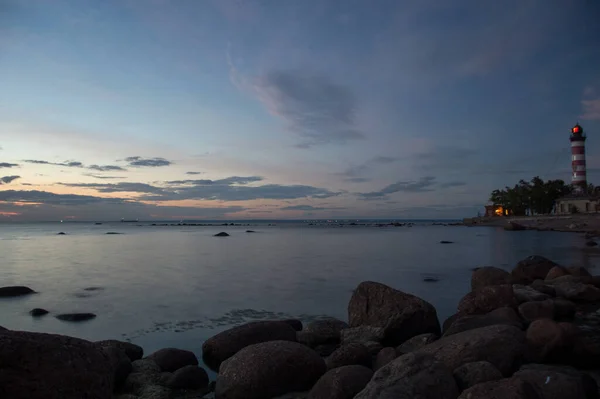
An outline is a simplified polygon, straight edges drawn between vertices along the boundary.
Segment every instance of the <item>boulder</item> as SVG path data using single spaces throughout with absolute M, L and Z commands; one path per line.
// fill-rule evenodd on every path
M 572 302 L 568 300 L 561 298 L 555 298 L 554 301 L 554 307 L 555 311 L 554 318 L 557 320 L 568 319 L 572 319 L 576 312 L 576 305 Z
M 313 348 L 320 356 L 325 357 L 326 357 L 330 355 L 341 346 L 338 344 L 322 344 L 314 347 Z
M 514 294 L 512 285 L 498 285 L 485 287 L 472 291 L 463 297 L 460 301 L 458 307 L 458 312 L 466 315 L 483 314 L 488 313 L 496 309 L 503 307 L 516 307 L 518 304 Z
M 349 327 L 347 323 L 333 318 L 328 318 L 326 319 L 321 319 L 315 320 L 311 322 L 306 326 L 305 331 L 324 337 L 326 337 L 328 341 L 339 342 L 341 338 L 341 331 Z
M 161 370 L 157 363 L 151 358 L 144 358 L 132 362 L 133 372 L 136 373 L 157 374 L 161 372 Z
M 29 313 L 31 316 L 36 317 L 40 317 L 45 315 L 49 313 L 50 312 L 46 310 L 41 308 L 33 308 Z
M 531 323 L 526 332 L 526 337 L 528 348 L 529 360 L 538 361 L 543 361 L 550 358 L 565 346 L 566 342 L 566 335 L 564 330 L 554 321 L 550 319 L 538 319 Z
M 442 329 L 443 334 L 447 333 L 446 332 L 457 319 L 461 317 L 463 317 L 465 316 L 458 313 L 456 313 L 450 316 L 443 322 Z
M 556 295 L 554 287 L 550 285 L 546 284 L 544 280 L 538 279 L 533 282 L 529 287 L 536 290 L 537 291 L 550 296 L 553 297 Z
M 296 331 L 301 331 L 303 330 L 303 326 L 302 321 L 301 321 L 297 319 L 285 319 L 281 321 L 291 326 Z
M 577 302 L 593 302 L 600 301 L 600 289 L 596 288 L 595 286 L 586 284 L 582 282 L 572 281 L 561 281 L 553 283 L 557 296 Z
M 317 346 L 328 345 L 332 344 L 337 345 L 339 341 L 330 337 L 326 335 L 322 335 L 315 333 L 302 330 L 304 331 L 297 331 L 295 334 L 296 341 L 312 348 L 316 348 Z
M 209 378 L 205 370 L 199 366 L 189 365 L 176 370 L 166 382 L 166 386 L 172 389 L 198 389 L 207 388 L 209 383 Z
M 384 328 L 384 343 L 389 346 L 395 346 L 419 334 L 428 333 L 440 334 L 440 327 L 435 308 L 429 303 L 420 298 L 394 289 L 386 285 L 374 282 L 363 282 L 355 289 L 348 306 L 349 322 L 351 327 L 365 325 Z
M 316 383 L 309 393 L 306 399 L 353 399 L 360 391 L 364 389 L 367 384 L 371 379 L 373 375 L 373 371 L 364 366 L 356 365 L 350 365 L 337 368 L 329 371 L 322 376 Z
M 35 293 L 31 288 L 24 286 L 8 286 L 4 287 L 0 287 L 0 297 L 15 297 L 27 295 Z
M 114 386 L 114 375 L 109 357 L 91 342 L 66 336 L 19 331 L 7 331 L 0 334 L 0 397 L 9 399 L 111 399 Z
M 591 275 L 587 269 L 583 267 L 579 266 L 571 266 L 566 268 L 566 271 L 571 275 L 581 277 L 591 277 Z
M 462 332 L 444 337 L 412 353 L 422 353 L 429 354 L 441 361 L 452 371 L 464 364 L 477 361 L 487 361 L 493 364 L 504 376 L 508 376 L 515 369 L 515 364 L 519 361 L 526 347 L 525 333 L 517 327 L 502 325 L 494 325 Z
M 383 345 L 381 343 L 373 341 L 368 341 L 363 344 L 367 349 L 369 352 L 371 356 L 375 356 L 383 349 Z
M 589 376 L 571 367 L 540 364 L 528 364 L 523 366 L 514 375 L 514 376 L 531 384 L 538 392 L 543 399 L 561 399 L 565 398 L 574 399 L 587 399 L 598 398 L 598 388 L 595 381 Z
M 526 258 L 519 262 L 512 271 L 513 281 L 516 283 L 525 284 L 529 284 L 538 279 L 545 279 L 548 273 L 553 267 L 558 265 L 554 262 L 541 256 L 534 255 Z
M 372 360 L 369 351 L 365 345 L 357 343 L 343 344 L 329 356 L 327 357 L 325 361 L 328 370 L 347 365 L 362 365 L 367 367 L 371 367 Z
M 161 371 L 172 372 L 189 365 L 198 365 L 198 360 L 193 352 L 185 350 L 173 348 L 166 348 L 156 351 L 147 357 L 151 359 L 158 365 Z
M 221 232 L 214 235 L 216 237 L 227 237 L 231 236 L 227 233 L 225 232 Z
M 510 222 L 504 226 L 504 230 L 509 231 L 522 231 L 528 229 L 523 225 L 512 221 Z
M 325 363 L 321 357 L 311 349 L 299 343 L 288 341 L 270 341 L 248 346 L 241 350 L 222 364 L 217 377 L 215 392 L 216 398 L 223 399 L 259 399 L 273 397 L 291 392 L 300 392 L 310 390 L 314 384 L 326 371 Z
M 356 327 L 352 327 L 341 331 L 341 344 L 352 343 L 363 343 L 371 341 L 380 342 L 384 339 L 384 328 L 379 327 L 363 326 Z
M 414 352 L 402 356 L 378 370 L 364 389 L 353 398 L 358 399 L 455 399 L 458 395 L 458 388 L 450 370 L 443 364 L 431 356 Z
M 547 294 L 540 292 L 533 288 L 528 286 L 515 284 L 513 287 L 513 291 L 518 303 L 523 303 L 533 301 L 542 301 L 551 298 L 551 296 Z
M 530 323 L 538 319 L 553 319 L 555 315 L 555 305 L 553 300 L 548 299 L 544 301 L 538 301 L 526 302 L 521 304 L 518 309 L 519 313 L 525 322 Z
M 559 277 L 565 276 L 570 274 L 564 267 L 560 266 L 557 265 L 550 269 L 545 278 L 545 280 L 552 280 Z
M 143 356 L 143 348 L 139 346 L 129 342 L 114 340 L 104 340 L 102 341 L 96 341 L 95 345 L 102 348 L 107 347 L 113 347 L 123 352 L 129 358 L 131 362 L 141 359 Z
M 296 341 L 296 330 L 288 323 L 281 321 L 258 321 L 244 324 L 224 331 L 206 340 L 202 346 L 203 360 L 208 367 L 216 371 L 218 370 L 221 363 L 245 347 L 255 344 L 264 342 L 277 340 Z
M 585 245 L 589 247 L 593 247 L 598 245 L 597 242 L 596 242 L 592 240 L 587 240 L 589 241 L 586 241 Z
M 445 332 L 443 336 L 447 336 L 466 331 L 493 325 L 502 325 L 513 326 L 522 329 L 523 327 L 523 322 L 517 313 L 513 308 L 503 307 L 494 310 L 486 314 L 481 315 L 463 316 L 459 316 Z
M 399 353 L 403 354 L 415 351 L 437 340 L 439 337 L 434 334 L 429 333 L 425 334 L 422 334 L 414 337 L 406 341 L 397 347 L 396 350 Z
M 510 273 L 502 269 L 490 266 L 482 267 L 477 269 L 472 273 L 471 282 L 471 289 L 474 290 L 489 286 L 497 285 L 501 285 L 512 284 L 512 277 Z
M 395 348 L 391 347 L 387 347 L 380 350 L 375 359 L 373 366 L 373 370 L 377 370 L 381 368 L 397 358 L 398 356 Z
M 529 383 L 518 378 L 508 378 L 495 381 L 491 381 L 478 384 L 462 392 L 458 399 L 541 399 L 545 399 L 539 395 L 534 387 Z
M 502 373 L 492 364 L 486 361 L 478 361 L 476 362 L 467 363 L 455 369 L 453 374 L 459 388 L 462 391 L 480 383 L 491 381 L 499 380 L 503 378 Z
M 132 371 L 132 363 L 128 356 L 125 353 L 125 352 L 114 346 L 100 346 L 96 345 L 108 358 L 110 362 L 110 366 L 113 371 L 114 375 L 114 385 L 116 389 L 121 388 L 124 384 L 128 376 Z
M 56 316 L 56 318 L 63 321 L 76 322 L 80 322 L 90 320 L 96 318 L 96 315 L 92 313 L 70 313 L 68 314 L 60 314 Z

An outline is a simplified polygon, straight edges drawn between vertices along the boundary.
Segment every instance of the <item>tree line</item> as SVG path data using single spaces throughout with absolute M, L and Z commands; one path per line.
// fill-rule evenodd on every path
M 490 196 L 490 201 L 498 206 L 502 206 L 505 215 L 513 215 L 517 216 L 549 214 L 553 212 L 556 200 L 573 192 L 573 186 L 559 179 L 545 181 L 537 176 L 529 181 L 521 180 L 511 188 L 507 186 L 503 189 L 493 191 Z M 598 188 L 589 183 L 587 190 L 589 194 L 596 192 Z

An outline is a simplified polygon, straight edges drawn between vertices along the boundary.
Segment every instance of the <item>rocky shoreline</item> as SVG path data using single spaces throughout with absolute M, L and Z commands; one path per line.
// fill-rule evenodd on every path
M 177 348 L 165 348 L 144 357 L 144 349 L 131 343 L 112 340 L 92 342 L 66 336 L 0 329 L 0 399 L 190 399 L 194 398 L 245 399 L 281 398 L 292 399 L 373 399 L 377 398 L 486 399 L 514 398 L 519 399 L 600 399 L 600 278 L 579 267 L 563 267 L 543 257 L 531 256 L 518 263 L 511 272 L 493 267 L 477 268 L 471 276 L 471 291 L 460 300 L 455 314 L 440 324 L 435 308 L 425 300 L 377 282 L 363 281 L 354 291 L 348 305 L 348 322 L 329 318 L 319 319 L 306 324 L 294 319 L 250 322 L 224 331 L 207 340 L 202 346 L 202 361 L 217 374 L 216 381 L 211 381 L 194 353 Z

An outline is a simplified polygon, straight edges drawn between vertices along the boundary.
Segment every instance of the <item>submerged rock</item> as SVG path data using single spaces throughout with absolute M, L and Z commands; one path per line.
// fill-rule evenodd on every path
M 215 392 L 217 399 L 257 399 L 270 398 L 292 392 L 300 392 L 310 390 L 314 384 L 326 371 L 325 363 L 321 357 L 311 349 L 299 343 L 287 341 L 270 341 L 248 346 L 241 350 L 222 364 L 217 377 Z
M 56 316 L 56 318 L 63 321 L 78 322 L 90 320 L 96 318 L 96 315 L 92 313 L 71 313 L 67 314 L 60 314 Z
M 231 236 L 227 233 L 225 232 L 221 232 L 214 235 L 216 237 L 226 237 Z
M 0 297 L 15 297 L 27 295 L 35 293 L 31 288 L 24 286 L 8 286 L 4 287 L 0 287 Z
M 348 306 L 349 323 L 351 327 L 355 327 L 364 325 L 384 328 L 384 343 L 389 346 L 395 346 L 418 334 L 429 333 L 440 334 L 440 327 L 435 308 L 431 304 L 420 298 L 394 289 L 383 284 L 368 281 L 362 283 L 355 289 Z
M 350 365 L 337 368 L 329 371 L 322 376 L 316 383 L 309 393 L 306 399 L 353 399 L 367 384 L 371 379 L 373 375 L 373 371 L 366 367 L 358 365 Z
M 33 308 L 29 313 L 31 316 L 36 317 L 40 317 L 45 315 L 49 313 L 50 312 L 46 310 L 41 308 Z

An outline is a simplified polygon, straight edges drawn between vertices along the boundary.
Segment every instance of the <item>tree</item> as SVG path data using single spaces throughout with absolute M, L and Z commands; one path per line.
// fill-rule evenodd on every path
M 555 203 L 557 199 L 571 193 L 573 188 L 561 179 L 544 181 L 538 175 L 529 182 L 521 180 L 511 188 L 507 186 L 502 190 L 494 190 L 490 196 L 490 201 L 499 206 L 503 207 L 505 214 L 524 215 L 549 214 L 554 210 Z M 589 189 L 594 190 L 593 186 Z

